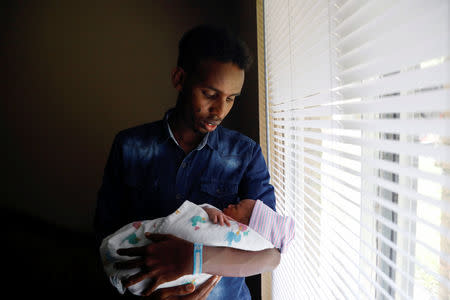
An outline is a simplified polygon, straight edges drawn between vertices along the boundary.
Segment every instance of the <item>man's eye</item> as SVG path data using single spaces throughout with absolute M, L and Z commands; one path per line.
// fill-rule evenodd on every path
M 232 102 L 236 99 L 234 97 L 230 97 L 228 98 L 227 99 L 228 102 Z
M 214 98 L 215 96 L 215 94 L 213 93 L 209 93 L 206 91 L 201 92 L 203 93 L 206 98 Z

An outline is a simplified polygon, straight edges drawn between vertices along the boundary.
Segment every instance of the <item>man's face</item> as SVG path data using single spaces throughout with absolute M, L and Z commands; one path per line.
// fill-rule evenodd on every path
M 183 117 L 185 124 L 196 133 L 205 134 L 208 132 L 214 131 L 227 115 L 233 106 L 235 98 L 240 95 L 244 80 L 244 71 L 231 62 L 225 63 L 211 60 L 201 62 L 194 74 L 187 74 L 187 78 L 183 90 Z

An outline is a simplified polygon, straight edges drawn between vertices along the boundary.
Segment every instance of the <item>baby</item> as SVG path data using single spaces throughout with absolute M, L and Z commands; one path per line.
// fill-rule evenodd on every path
M 208 204 L 197 205 L 189 201 L 185 201 L 176 211 L 167 217 L 151 220 L 130 223 L 104 239 L 100 248 L 104 269 L 110 280 L 120 293 L 124 293 L 125 289 L 120 280 L 140 271 L 138 269 L 124 270 L 119 270 L 114 267 L 115 262 L 127 260 L 127 258 L 116 254 L 117 249 L 140 246 L 151 243 L 145 236 L 145 232 L 171 234 L 194 243 L 202 243 L 209 246 L 220 246 L 231 247 L 251 251 L 257 251 L 275 247 L 283 254 L 286 250 L 288 245 L 294 237 L 294 222 L 292 218 L 279 215 L 260 200 L 244 199 L 236 204 L 231 204 L 222 211 Z M 185 275 L 174 281 L 162 284 L 158 288 L 168 287 L 193 282 L 197 285 L 207 280 L 211 276 L 208 274 Z M 144 280 L 128 288 L 130 292 L 136 295 L 140 295 L 148 284 L 148 281 Z
M 285 252 L 288 244 L 294 238 L 294 222 L 292 218 L 279 215 L 269 207 L 259 200 L 247 199 L 243 199 L 237 204 L 231 204 L 222 211 L 210 205 L 206 204 L 200 205 L 207 213 L 211 222 L 217 224 L 230 226 L 229 220 L 234 220 L 242 224 L 247 225 L 273 244 L 275 248 L 279 249 L 281 253 Z

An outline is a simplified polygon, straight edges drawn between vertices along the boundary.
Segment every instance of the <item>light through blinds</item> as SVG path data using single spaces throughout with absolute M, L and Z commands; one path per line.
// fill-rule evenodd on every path
M 267 156 L 277 199 L 277 211 L 296 218 L 296 237 L 278 267 L 272 274 L 272 299 L 450 299 L 450 45 L 449 0 L 368 1 L 264 0 L 260 11 L 264 20 L 265 93 L 267 102 L 267 123 L 264 128 L 268 135 Z

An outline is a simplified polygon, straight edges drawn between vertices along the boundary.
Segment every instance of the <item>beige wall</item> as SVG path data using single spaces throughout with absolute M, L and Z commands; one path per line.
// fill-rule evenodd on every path
M 256 25 L 254 1 L 208 1 L 164 0 L 154 1 L 30 1 L 18 3 L 10 0 L 2 12 L 4 52 L 2 64 L 3 88 L 0 128 L 4 143 L 2 151 L 5 162 L 7 178 L 3 183 L 2 205 L 41 218 L 50 223 L 77 230 L 90 231 L 96 197 L 108 151 L 115 133 L 121 129 L 161 118 L 165 110 L 174 105 L 176 94 L 170 84 L 170 71 L 175 66 L 178 41 L 184 31 L 199 23 L 207 22 L 231 25 L 249 44 L 252 51 L 256 56 Z M 257 99 L 257 72 L 255 63 L 247 77 L 242 96 L 226 124 L 230 128 L 238 129 L 254 139 L 258 140 Z

